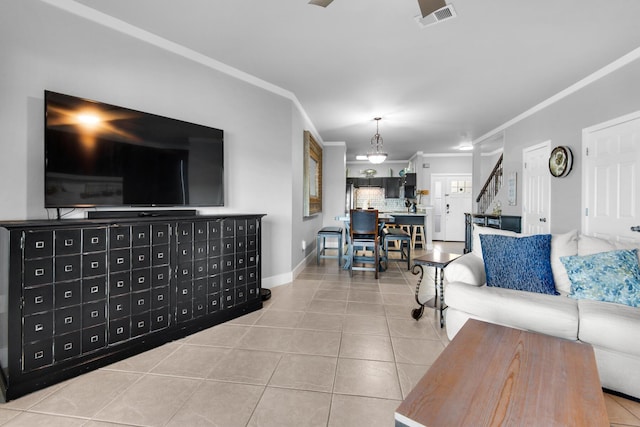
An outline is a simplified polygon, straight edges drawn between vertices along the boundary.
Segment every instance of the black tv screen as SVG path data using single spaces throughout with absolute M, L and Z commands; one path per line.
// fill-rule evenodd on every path
M 224 185 L 223 134 L 222 130 L 45 90 L 45 208 L 68 207 L 177 206 L 224 206 Z

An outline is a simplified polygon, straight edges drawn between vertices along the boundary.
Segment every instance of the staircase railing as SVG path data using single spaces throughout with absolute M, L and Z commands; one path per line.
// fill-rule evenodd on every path
M 503 178 L 503 155 L 501 154 L 491 173 L 487 179 L 478 196 L 475 200 L 478 205 L 478 213 L 484 214 L 492 202 L 502 186 Z

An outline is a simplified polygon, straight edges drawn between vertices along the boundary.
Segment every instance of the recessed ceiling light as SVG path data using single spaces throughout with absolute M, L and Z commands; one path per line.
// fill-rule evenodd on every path
M 462 142 L 457 148 L 458 150 L 463 151 L 468 151 L 473 150 L 473 144 L 470 142 Z
M 356 160 L 368 160 L 368 159 L 367 155 L 357 155 L 356 158 Z

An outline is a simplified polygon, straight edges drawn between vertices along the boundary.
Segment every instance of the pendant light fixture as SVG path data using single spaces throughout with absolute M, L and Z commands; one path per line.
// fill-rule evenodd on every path
M 367 155 L 369 161 L 374 164 L 379 164 L 384 162 L 387 157 L 387 153 L 383 149 L 383 139 L 379 133 L 379 121 L 382 119 L 379 117 L 373 118 L 376 122 L 376 133 L 371 139 L 371 146 L 370 150 Z

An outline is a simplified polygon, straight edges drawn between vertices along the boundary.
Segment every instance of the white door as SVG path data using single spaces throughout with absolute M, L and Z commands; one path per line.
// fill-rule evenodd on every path
M 434 226 L 433 239 L 445 241 L 464 241 L 465 235 L 465 219 L 464 214 L 472 212 L 472 174 L 445 175 L 433 174 L 431 178 L 432 186 L 432 201 L 434 208 Z
M 640 232 L 632 231 L 631 227 L 640 226 L 640 112 L 583 130 L 583 151 L 584 155 L 583 180 L 583 217 L 582 232 L 589 235 L 610 238 L 625 242 L 640 242 Z
M 526 234 L 546 234 L 550 232 L 550 175 L 548 167 L 548 162 L 551 149 L 551 141 L 546 142 L 525 148 L 523 151 L 523 223 L 522 232 Z

